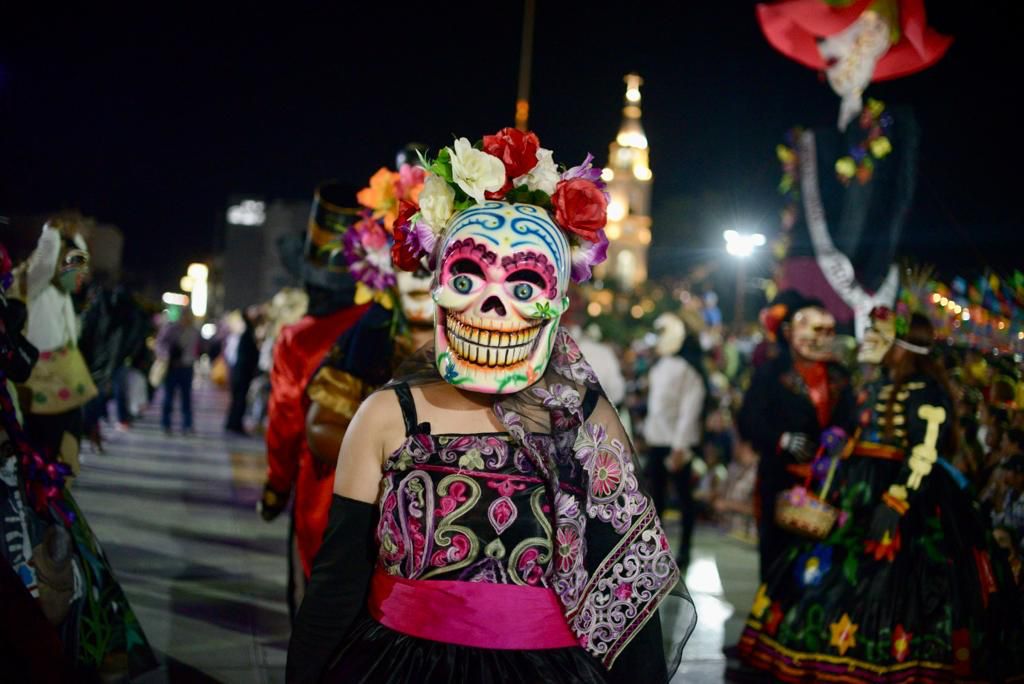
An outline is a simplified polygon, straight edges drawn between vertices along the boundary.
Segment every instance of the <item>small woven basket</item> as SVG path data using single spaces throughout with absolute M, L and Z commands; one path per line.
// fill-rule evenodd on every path
M 775 521 L 778 526 L 792 533 L 817 540 L 824 539 L 830 532 L 838 517 L 839 511 L 813 494 L 807 492 L 800 498 L 793 496 L 794 490 L 787 490 L 778 495 L 775 512 Z

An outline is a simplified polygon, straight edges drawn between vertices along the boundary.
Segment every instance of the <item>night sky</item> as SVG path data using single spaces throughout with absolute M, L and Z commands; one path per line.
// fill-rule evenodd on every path
M 74 207 L 120 226 L 126 236 L 126 268 L 170 288 L 189 260 L 210 256 L 229 196 L 236 193 L 305 200 L 319 181 L 334 177 L 358 187 L 406 141 L 419 140 L 437 150 L 456 134 L 474 139 L 513 122 L 523 5 L 511 1 L 484 3 L 334 3 L 316 10 L 277 3 L 274 11 L 258 10 L 255 2 L 215 14 L 137 8 L 127 13 L 52 10 L 14 17 L 5 8 L 0 50 L 0 216 Z M 773 147 L 792 124 L 821 125 L 834 121 L 839 101 L 819 76 L 774 52 L 760 35 L 751 2 L 606 3 L 538 1 L 530 125 L 561 162 L 573 165 L 591 150 L 602 164 L 619 125 L 625 73 L 636 70 L 644 77 L 643 122 L 650 142 L 654 187 L 654 274 L 721 254 L 721 230 L 735 226 L 774 232 L 781 200 L 774 190 L 780 174 Z M 1024 12 L 1011 0 L 928 4 L 930 24 L 957 39 L 943 61 L 921 74 L 871 88 L 867 95 L 914 106 L 922 131 L 920 179 L 902 251 L 938 264 L 944 275 L 1023 266 L 1020 107 L 1016 106 L 1024 63 L 1020 49 Z

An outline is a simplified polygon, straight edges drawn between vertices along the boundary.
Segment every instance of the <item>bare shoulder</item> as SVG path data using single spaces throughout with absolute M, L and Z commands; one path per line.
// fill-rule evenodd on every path
M 394 391 L 385 390 L 373 393 L 360 405 L 347 429 L 341 447 L 335 479 L 334 492 L 340 495 L 371 503 L 376 500 L 382 473 L 382 465 L 386 455 L 397 449 L 404 437 L 404 424 L 401 417 L 401 410 Z

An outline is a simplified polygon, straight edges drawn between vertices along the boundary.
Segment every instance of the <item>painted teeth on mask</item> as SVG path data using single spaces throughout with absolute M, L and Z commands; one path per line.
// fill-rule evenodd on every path
M 506 367 L 521 363 L 527 359 L 541 330 L 542 324 L 527 329 L 507 332 L 494 329 L 495 324 L 506 330 L 516 324 L 512 321 L 485 321 L 491 329 L 483 329 L 448 314 L 446 318 L 446 329 L 449 346 L 456 356 L 467 362 L 494 368 Z

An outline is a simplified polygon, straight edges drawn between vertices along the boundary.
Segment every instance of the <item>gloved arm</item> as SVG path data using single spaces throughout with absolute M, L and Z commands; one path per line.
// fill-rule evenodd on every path
M 805 463 L 810 461 L 815 454 L 816 449 L 816 445 L 812 437 L 806 433 L 788 432 L 784 432 L 779 439 L 777 447 L 778 452 L 787 454 L 797 463 Z
M 378 392 L 367 399 L 354 416 L 338 459 L 331 510 L 321 549 L 314 560 L 310 582 L 296 618 L 289 647 L 286 671 L 287 682 L 317 682 L 335 654 L 355 620 L 365 608 L 377 551 L 374 535 L 377 516 L 376 501 L 380 486 L 383 449 L 392 447 L 403 434 L 400 410 L 393 392 Z
M 376 505 L 334 494 L 323 542 L 313 564 L 312 575 L 296 618 L 288 648 L 286 678 L 287 682 L 314 682 L 318 681 L 356 619 L 365 608 L 376 555 L 374 536 L 377 516 Z

